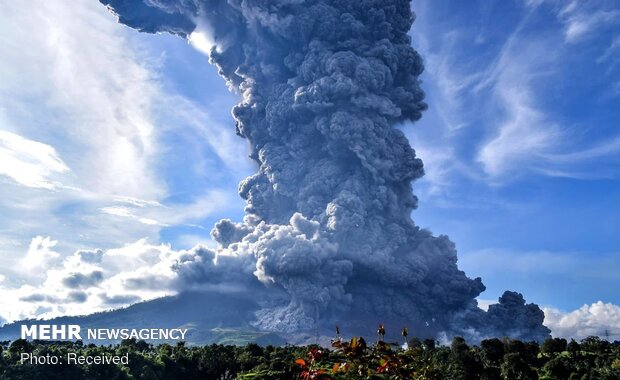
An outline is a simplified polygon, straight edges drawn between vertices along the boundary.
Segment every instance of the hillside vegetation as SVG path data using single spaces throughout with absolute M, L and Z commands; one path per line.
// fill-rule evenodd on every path
M 81 342 L 29 342 L 22 340 L 2 343 L 0 359 L 0 379 L 201 379 L 216 380 L 239 379 L 247 380 L 340 379 L 595 379 L 620 379 L 620 341 L 610 342 L 592 336 L 579 342 L 560 339 L 550 339 L 541 344 L 504 339 L 483 340 L 479 345 L 470 346 L 461 338 L 454 338 L 450 346 L 438 346 L 434 340 L 410 340 L 407 349 L 385 342 L 380 337 L 375 344 L 367 344 L 363 339 L 353 338 L 349 340 L 336 339 L 331 350 L 315 346 L 262 347 L 253 343 L 243 346 L 221 345 L 187 346 L 183 343 L 154 346 L 142 341 L 126 340 L 117 345 L 103 346 L 85 345 Z M 23 352 L 43 357 L 47 355 L 66 356 L 70 351 L 81 356 L 128 356 L 128 364 L 64 365 L 19 363 Z

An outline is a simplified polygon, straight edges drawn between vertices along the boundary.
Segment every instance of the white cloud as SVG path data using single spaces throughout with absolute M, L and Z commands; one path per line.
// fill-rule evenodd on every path
M 579 5 L 579 0 L 572 0 L 558 11 L 558 16 L 563 17 L 568 14 L 572 13 L 576 10 Z
M 564 130 L 550 119 L 537 104 L 536 83 L 543 81 L 545 76 L 550 74 L 549 68 L 557 64 L 560 52 L 549 48 L 553 41 L 544 38 L 532 39 L 522 38 L 521 34 L 530 18 L 527 14 L 506 41 L 497 57 L 482 76 L 483 80 L 476 84 L 475 92 L 480 97 L 485 89 L 489 89 L 493 97 L 488 106 L 496 111 L 488 118 L 493 125 L 486 140 L 480 146 L 476 159 L 482 166 L 485 173 L 495 182 L 520 174 L 539 170 L 548 163 L 541 160 L 542 156 L 563 148 L 564 143 Z M 516 168 L 521 168 L 518 173 L 514 173 Z
M 32 239 L 27 252 L 25 256 L 23 257 L 17 270 L 29 276 L 41 276 L 49 265 L 50 265 L 60 257 L 59 253 L 54 251 L 53 248 L 59 243 L 55 240 L 53 240 L 49 237 L 37 236 Z
M 13 321 L 28 318 L 49 318 L 64 315 L 82 315 L 124 306 L 135 303 L 191 290 L 214 290 L 227 292 L 246 292 L 257 284 L 251 273 L 256 267 L 254 255 L 233 255 L 227 251 L 216 252 L 200 245 L 188 250 L 173 250 L 170 245 L 149 243 L 147 239 L 140 239 L 130 244 L 106 250 L 81 250 L 69 255 L 57 254 L 64 259 L 48 263 L 41 271 L 41 276 L 32 278 L 24 285 L 0 284 L 0 320 Z M 57 242 L 37 238 L 41 250 L 48 250 Z
M 575 43 L 580 41 L 592 34 L 599 28 L 616 23 L 620 18 L 620 11 L 608 11 L 604 10 L 590 11 L 585 10 L 581 11 L 576 7 L 571 7 L 570 9 L 566 9 L 560 13 L 562 19 L 565 24 L 565 38 L 567 43 Z
M 113 199 L 117 202 L 130 204 L 130 205 L 139 207 L 154 206 L 162 206 L 160 202 L 149 200 L 145 200 L 128 197 L 127 197 L 118 196 Z
M 211 115 L 202 107 L 184 97 L 179 96 L 169 95 L 167 100 L 174 105 L 174 114 L 177 122 L 187 127 L 192 139 L 208 145 L 211 149 L 221 160 L 228 170 L 238 175 L 246 175 L 253 171 L 252 163 L 248 158 L 248 151 L 246 142 L 242 140 L 233 132 L 232 128 L 226 127 L 215 121 Z M 204 149 L 204 145 L 201 145 L 201 149 Z
M 606 74 L 611 77 L 611 81 L 614 82 L 616 87 L 620 84 L 620 81 L 617 81 L 613 75 L 615 70 L 620 64 L 620 35 L 615 36 L 603 53 L 597 58 L 596 62 L 600 65 L 604 66 Z M 615 91 L 617 95 L 618 92 L 619 91 Z M 613 89 L 617 90 L 617 88 Z
M 7 276 L 6 283 L 19 283 L 19 273 L 9 271 L 23 258 L 14 253 L 20 249 L 24 252 L 32 237 L 40 234 L 54 236 L 58 241 L 57 250 L 68 253 L 83 247 L 108 247 L 145 237 L 157 241 L 161 228 L 177 224 L 196 223 L 216 212 L 242 203 L 233 201 L 236 178 L 246 173 L 250 165 L 244 143 L 206 110 L 197 107 L 192 100 L 178 94 L 173 84 L 161 78 L 162 63 L 167 58 L 161 48 L 148 45 L 148 36 L 139 35 L 120 25 L 104 6 L 95 1 L 54 2 L 35 0 L 26 4 L 19 2 L 0 2 L 0 132 L 0 249 L 0 271 Z M 167 177 L 193 176 L 201 194 L 192 189 L 190 195 L 179 194 L 178 189 L 171 189 Z M 169 157 L 178 151 L 179 138 L 191 142 L 183 147 L 183 168 L 170 167 Z M 234 191 L 225 193 L 219 189 L 221 180 Z M 218 160 L 236 170 L 233 174 L 221 170 L 222 165 Z M 219 102 L 218 94 L 213 94 L 209 102 Z M 205 175 L 213 179 L 206 184 Z
M 46 1 L 37 0 L 26 5 L 18 2 L 3 2 L 0 6 L 2 21 L 0 28 L 0 70 L 5 74 L 0 82 L 0 103 L 4 105 L 3 114 L 9 128 L 26 139 L 32 139 L 55 147 L 64 161 L 75 173 L 71 186 L 88 189 L 97 189 L 98 194 L 127 195 L 139 198 L 155 198 L 164 193 L 165 188 L 154 175 L 151 162 L 158 149 L 154 127 L 153 104 L 159 90 L 144 55 L 130 43 L 113 18 L 106 17 L 105 9 L 95 2 L 83 1 L 53 4 Z M 48 149 L 41 153 L 58 157 Z
M 437 27 L 430 18 L 432 3 L 421 1 L 414 6 L 418 16 L 410 34 L 413 39 L 413 45 L 420 53 L 424 60 L 425 70 L 421 77 L 429 106 L 422 119 L 413 124 L 407 123 L 403 128 L 418 156 L 424 161 L 425 175 L 417 184 L 416 193 L 427 198 L 446 193 L 455 182 L 457 175 L 463 175 L 471 179 L 480 177 L 457 149 L 470 129 L 476 125 L 471 121 L 476 113 L 469 94 L 473 86 L 480 81 L 483 73 L 474 69 L 480 63 L 476 60 L 470 60 L 467 64 L 463 64 L 462 57 L 457 53 L 461 47 L 471 42 L 478 43 L 480 36 L 470 39 L 466 31 L 459 29 L 449 30 L 453 25 L 442 24 L 441 27 L 448 30 L 437 33 Z
M 490 305 L 495 304 L 498 302 L 496 300 L 492 300 L 486 299 L 477 298 L 478 306 L 481 309 L 485 311 L 487 311 Z
M 557 163 L 574 163 L 576 162 L 590 160 L 620 153 L 620 136 L 618 136 L 602 143 L 582 150 L 563 154 L 552 155 L 547 157 Z
M 57 187 L 59 183 L 53 180 L 55 174 L 68 172 L 69 168 L 61 159 L 53 147 L 42 143 L 24 138 L 14 133 L 0 130 L 0 175 L 4 175 L 12 179 L 17 183 L 27 187 L 53 189 Z
M 222 250 L 219 257 L 212 251 L 198 247 L 190 250 L 174 250 L 167 244 L 150 244 L 147 239 L 141 239 L 133 243 L 117 248 L 100 251 L 79 251 L 67 256 L 53 252 L 52 257 L 65 259 L 46 264 L 41 271 L 41 281 L 32 280 L 20 287 L 0 286 L 0 315 L 5 319 L 12 320 L 29 317 L 51 317 L 61 315 L 90 313 L 179 292 L 185 290 L 210 288 L 244 290 L 253 272 L 258 278 L 260 259 L 257 263 L 251 253 L 245 261 L 243 253 L 233 257 L 229 251 Z M 486 250 L 473 255 L 469 254 L 460 257 L 466 260 L 476 259 L 478 266 L 505 273 L 507 262 L 512 270 L 530 274 L 536 271 L 553 274 L 569 272 L 584 276 L 617 278 L 619 269 L 614 256 L 609 262 L 587 259 L 588 265 L 564 256 L 546 252 L 515 253 L 506 251 Z M 36 237 L 31 247 L 33 261 L 48 254 L 57 243 L 49 238 Z M 239 243 L 247 248 L 240 251 L 254 252 L 246 246 L 253 244 L 254 235 Z M 486 308 L 491 301 L 479 299 L 480 308 Z M 214 270 L 214 264 L 217 260 L 220 269 Z
M 531 8 L 535 8 L 544 3 L 552 4 L 557 16 L 558 20 L 562 23 L 565 42 L 569 44 L 578 43 L 595 36 L 597 30 L 618 24 L 620 20 L 620 12 L 614 6 L 614 2 L 591 1 L 573 0 L 569 2 L 561 0 L 525 0 L 526 4 Z
M 469 180 L 500 184 L 529 172 L 541 172 L 541 168 L 548 164 L 542 156 L 558 151 L 564 142 L 562 130 L 537 103 L 538 86 L 550 71 L 561 52 L 549 48 L 554 42 L 545 36 L 530 40 L 524 36 L 531 16 L 541 1 L 529 3 L 530 8 L 494 53 L 490 43 L 480 50 L 486 54 L 477 55 L 465 47 L 475 45 L 479 30 L 460 25 L 443 23 L 439 26 L 428 20 L 429 3 L 418 3 L 416 10 L 420 15 L 414 26 L 414 46 L 420 49 L 426 64 L 425 81 L 431 107 L 419 123 L 417 130 L 408 133 L 427 168 L 425 182 L 430 183 L 430 193 L 449 193 L 446 189 L 464 177 Z M 455 28 L 446 33 L 436 33 L 438 28 Z
M 554 308 L 544 308 L 545 316 L 545 325 L 551 329 L 553 337 L 563 337 L 568 339 L 573 338 L 578 340 L 590 336 L 598 336 L 612 340 L 617 340 L 620 336 L 620 306 L 599 301 L 590 305 L 584 305 L 578 309 L 568 312 L 564 312 Z
M 532 103 L 532 94 L 530 88 L 526 85 L 518 85 L 519 76 L 508 75 L 510 78 L 501 78 L 496 85 L 495 90 L 497 97 L 505 111 L 506 115 L 504 119 L 498 123 L 496 135 L 482 145 L 478 153 L 477 159 L 483 166 L 485 173 L 493 178 L 500 178 L 506 176 L 514 176 L 514 168 L 520 166 L 536 169 L 540 158 L 557 147 L 558 143 L 562 143 L 563 136 L 560 128 L 548 120 L 542 111 L 536 108 Z
M 211 35 L 212 33 L 208 29 L 204 28 L 201 31 L 197 30 L 191 33 L 188 38 L 189 43 L 195 48 L 208 56 L 210 54 L 211 50 L 215 44 Z
M 546 1 L 544 0 L 525 0 L 525 2 L 526 6 L 534 8 L 539 6 Z
M 612 136 L 602 141 L 595 143 L 582 149 L 569 152 L 542 154 L 541 158 L 554 165 L 540 170 L 549 176 L 585 179 L 603 179 L 618 178 L 618 173 L 613 164 L 620 159 L 620 136 Z M 596 168 L 594 171 L 592 167 Z
M 129 208 L 125 207 L 115 206 L 111 206 L 109 207 L 100 208 L 102 212 L 107 214 L 125 217 L 134 217 L 133 213 L 132 212 Z
M 140 301 L 177 293 L 178 291 L 191 288 L 191 281 L 179 280 L 183 270 L 191 270 L 192 262 L 204 266 L 199 248 L 187 251 L 173 251 L 169 245 L 161 244 L 150 244 L 145 238 L 122 247 L 103 251 L 78 251 L 71 255 L 63 255 L 51 249 L 58 243 L 47 237 L 39 237 L 33 239 L 27 255 L 22 264 L 30 269 L 36 268 L 39 276 L 31 277 L 27 284 L 16 287 L 0 283 L 0 317 L 8 321 L 37 317 L 45 318 L 63 315 L 81 315 L 123 306 Z
M 160 89 L 154 69 L 154 62 L 106 12 L 105 8 L 96 2 L 82 0 L 56 3 L 36 0 L 26 4 L 18 2 L 0 2 L 0 84 L 0 173 L 12 181 L 0 181 L 0 227 L 3 239 L 20 240 L 25 245 L 35 233 L 56 236 L 62 244 L 75 247 L 105 245 L 115 241 L 155 235 L 159 227 L 146 230 L 117 224 L 109 218 L 101 218 L 98 209 L 114 197 L 160 200 L 167 195 L 166 185 L 159 177 L 155 169 L 160 147 L 155 126 L 155 111 Z M 2 261 L 19 261 L 12 247 L 2 245 L 0 249 Z
M 620 306 L 610 303 L 605 303 L 600 300 L 590 305 L 586 304 L 575 310 L 566 312 L 552 307 L 542 307 L 545 314 L 544 325 L 551 329 L 552 336 L 560 338 L 580 340 L 590 336 L 598 336 L 611 341 L 616 340 L 620 337 Z M 491 304 L 497 303 L 497 300 L 477 299 L 479 308 L 486 311 Z
M 418 187 L 427 196 L 435 194 L 448 196 L 455 191 L 455 185 L 464 180 L 499 186 L 531 174 L 580 179 L 617 178 L 617 171 L 613 167 L 619 152 L 614 136 L 601 138 L 583 132 L 612 126 L 566 125 L 566 114 L 547 106 L 546 95 L 550 89 L 562 84 L 570 75 L 578 75 L 566 64 L 574 51 L 572 47 L 563 44 L 570 21 L 587 20 L 587 30 L 571 32 L 574 37 L 585 38 L 616 20 L 616 12 L 590 2 L 561 3 L 554 0 L 526 1 L 524 13 L 507 36 L 494 36 L 499 43 L 484 43 L 482 48 L 476 40 L 481 33 L 498 32 L 492 27 L 482 30 L 471 25 L 436 19 L 437 11 L 432 2 L 419 1 L 415 7 L 419 16 L 412 30 L 414 45 L 425 59 L 426 70 L 423 77 L 430 107 L 421 120 L 406 132 L 426 166 L 426 175 Z M 611 78 L 610 71 L 614 61 L 616 45 L 612 42 L 596 62 L 606 64 L 615 97 L 620 82 Z M 548 8 L 556 10 L 560 23 L 559 27 L 551 22 L 543 31 L 537 30 L 539 18 Z
M 611 341 L 616 340 L 620 337 L 620 306 L 610 303 L 605 303 L 600 300 L 590 305 L 586 304 L 575 310 L 566 312 L 552 307 L 546 307 L 542 308 L 545 314 L 544 325 L 551 329 L 552 336 L 568 339 L 580 340 L 589 336 L 597 336 L 608 339 Z M 497 303 L 497 300 L 478 299 L 478 307 L 486 311 L 491 304 Z
M 103 207 L 100 210 L 102 213 L 118 217 L 131 219 L 147 225 L 152 225 L 167 226 L 181 224 L 185 224 L 194 221 L 199 220 L 224 207 L 223 205 L 231 203 L 232 196 L 226 192 L 215 190 L 209 192 L 187 204 L 178 204 L 173 207 L 169 207 L 156 202 L 152 202 L 140 201 L 133 199 L 129 201 L 126 199 L 115 199 L 117 203 L 125 203 L 125 205 L 115 205 Z

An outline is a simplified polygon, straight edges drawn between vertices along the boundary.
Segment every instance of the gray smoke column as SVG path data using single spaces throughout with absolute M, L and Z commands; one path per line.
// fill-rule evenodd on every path
M 259 292 L 262 309 L 256 313 L 256 326 L 268 330 L 292 332 L 339 324 L 369 330 L 379 321 L 417 326 L 428 334 L 444 331 L 472 336 L 509 334 L 513 330 L 530 339 L 543 339 L 550 331 L 542 326 L 543 314 L 536 305 L 525 305 L 524 300 L 508 292 L 489 314 L 478 309 L 475 299 L 485 288 L 480 278 L 471 279 L 458 269 L 455 246 L 445 235 L 437 237 L 415 225 L 410 216 L 418 201 L 412 193 L 411 182 L 424 175 L 423 165 L 396 124 L 419 119 L 426 106 L 418 78 L 424 67 L 407 34 L 414 19 L 408 0 L 100 0 L 118 15 L 120 22 L 144 32 L 167 32 L 187 38 L 193 31 L 207 32 L 214 45 L 208 55 L 230 87 L 244 98 L 233 110 L 237 134 L 251 142 L 250 156 L 259 166 L 258 172 L 240 183 L 239 192 L 246 202 L 244 222 L 219 221 L 211 233 L 220 244 L 218 255 L 238 258 L 239 265 L 234 269 L 262 287 Z M 233 270 L 229 262 L 221 271 Z

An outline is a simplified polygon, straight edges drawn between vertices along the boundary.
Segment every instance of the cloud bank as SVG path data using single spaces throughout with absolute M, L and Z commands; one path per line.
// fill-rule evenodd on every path
M 112 309 L 138 302 L 192 290 L 248 291 L 237 277 L 222 275 L 229 272 L 230 259 L 222 256 L 218 257 L 216 271 L 215 253 L 206 247 L 198 246 L 190 250 L 175 251 L 167 244 L 150 244 L 145 238 L 119 248 L 104 250 L 80 250 L 70 254 L 54 251 L 57 242 L 48 237 L 38 236 L 32 239 L 29 250 L 17 272 L 28 279 L 28 284 L 19 287 L 5 286 L 0 281 L 0 317 L 4 320 L 13 321 L 31 317 L 45 318 L 67 315 L 79 315 Z
M 147 37 L 120 27 L 101 4 L 88 0 L 52 3 L 44 0 L 34 0 L 28 3 L 4 2 L 0 4 L 0 108 L 0 248 L 0 273 L 7 277 L 6 283 L 18 286 L 25 280 L 11 272 L 23 259 L 14 252 L 26 252 L 32 238 L 39 235 L 52 236 L 58 243 L 55 249 L 67 253 L 86 247 L 107 249 L 145 236 L 155 242 L 163 230 L 174 228 L 183 229 L 193 244 L 182 243 L 169 232 L 164 239 L 185 248 L 209 240 L 209 229 L 192 227 L 234 203 L 243 204 L 234 195 L 237 181 L 249 172 L 243 143 L 227 132 L 220 120 L 231 119 L 225 110 L 221 118 L 213 107 L 200 109 L 186 97 L 187 91 L 165 75 L 177 61 L 187 58 L 183 53 L 173 57 L 168 53 L 174 46 L 150 43 Z M 224 162 L 235 170 L 221 172 L 216 181 L 203 181 L 204 173 L 221 168 Z M 207 102 L 232 104 L 230 95 L 211 94 Z M 185 149 L 170 149 L 171 141 Z M 218 214 L 209 224 L 223 217 Z M 181 176 L 187 181 L 176 181 Z
M 229 294 L 251 294 L 264 305 L 277 299 L 288 300 L 288 293 L 262 286 L 259 277 L 253 275 L 257 268 L 256 261 L 248 256 L 243 258 L 225 255 L 203 246 L 177 251 L 164 244 L 152 244 L 143 239 L 119 248 L 104 250 L 80 250 L 70 254 L 55 251 L 56 242 L 49 237 L 38 236 L 32 240 L 28 254 L 50 257 L 45 266 L 34 271 L 31 265 L 24 265 L 19 269 L 31 277 L 29 284 L 16 288 L 3 285 L 4 278 L 0 276 L 0 324 L 28 318 L 49 318 L 66 315 L 80 315 L 122 307 L 138 302 L 189 291 L 205 291 Z M 554 337 L 581 339 L 591 335 L 596 335 L 614 340 L 620 336 L 620 307 L 611 303 L 598 302 L 567 312 L 552 308 L 544 308 L 545 317 L 544 322 Z M 487 315 L 495 325 L 505 323 L 504 331 L 516 338 L 529 338 L 524 329 L 511 329 L 511 325 L 516 318 L 523 325 L 533 320 L 531 314 L 538 315 L 538 308 L 533 305 L 525 306 L 523 298 L 518 293 L 506 293 L 499 301 L 479 300 L 481 307 L 489 311 Z M 469 338 L 480 339 L 495 332 L 490 329 L 468 330 Z M 279 318 L 288 317 L 276 314 L 268 314 L 264 308 L 259 316 L 273 323 L 282 323 Z M 325 282 L 326 273 L 322 273 L 316 280 Z M 512 315 L 516 310 L 520 315 Z
M 248 140 L 259 171 L 241 182 L 238 192 L 246 202 L 246 215 L 241 224 L 222 219 L 211 234 L 220 245 L 216 257 L 234 258 L 234 265 L 209 267 L 211 283 L 230 271 L 244 284 L 257 279 L 267 291 L 255 324 L 261 329 L 288 332 L 313 329 L 345 321 L 365 329 L 378 318 L 393 323 L 414 323 L 430 334 L 442 331 L 473 336 L 517 334 L 524 339 L 543 339 L 550 331 L 542 325 L 543 313 L 535 304 L 526 305 L 520 293 L 507 292 L 485 313 L 478 308 L 475 299 L 485 288 L 480 278 L 470 279 L 458 268 L 455 246 L 446 236 L 436 236 L 414 224 L 409 215 L 418 204 L 410 183 L 423 175 L 423 165 L 396 124 L 419 119 L 426 106 L 418 78 L 424 67 L 407 34 L 414 19 L 407 0 L 353 2 L 327 1 L 147 1 L 130 3 L 113 0 L 102 0 L 118 17 L 120 22 L 144 32 L 167 32 L 188 38 L 205 50 L 229 86 L 244 98 L 233 110 L 237 134 Z
M 567 338 L 582 339 L 589 336 L 599 336 L 612 341 L 620 339 L 620 306 L 599 301 L 590 305 L 584 305 L 580 308 L 576 310 L 568 312 L 564 312 L 554 308 L 544 308 L 546 325 L 551 328 L 554 337 L 562 337 Z

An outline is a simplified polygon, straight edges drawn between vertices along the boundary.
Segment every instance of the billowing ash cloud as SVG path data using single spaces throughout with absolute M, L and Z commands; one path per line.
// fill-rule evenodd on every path
M 259 166 L 258 172 L 240 183 L 239 192 L 246 201 L 246 216 L 241 224 L 223 220 L 215 226 L 212 235 L 220 244 L 216 260 L 231 261 L 226 266 L 208 266 L 205 281 L 237 275 L 244 284 L 257 280 L 263 285 L 262 310 L 257 313 L 257 327 L 288 332 L 318 328 L 337 322 L 367 329 L 379 320 L 412 324 L 432 332 L 491 334 L 504 332 L 506 324 L 526 338 L 540 339 L 548 334 L 537 305 L 525 305 L 521 297 L 507 292 L 489 314 L 477 309 L 475 299 L 485 288 L 480 278 L 471 279 L 458 269 L 455 245 L 445 236 L 435 236 L 414 224 L 409 215 L 418 204 L 410 183 L 423 175 L 423 165 L 396 124 L 419 119 L 426 106 L 418 78 L 423 69 L 422 59 L 410 44 L 409 30 L 414 19 L 408 0 L 144 0 L 140 1 L 100 0 L 117 14 L 121 23 L 145 32 L 168 32 L 207 44 L 210 59 L 231 88 L 244 96 L 233 110 L 237 134 L 251 142 L 251 157 Z

